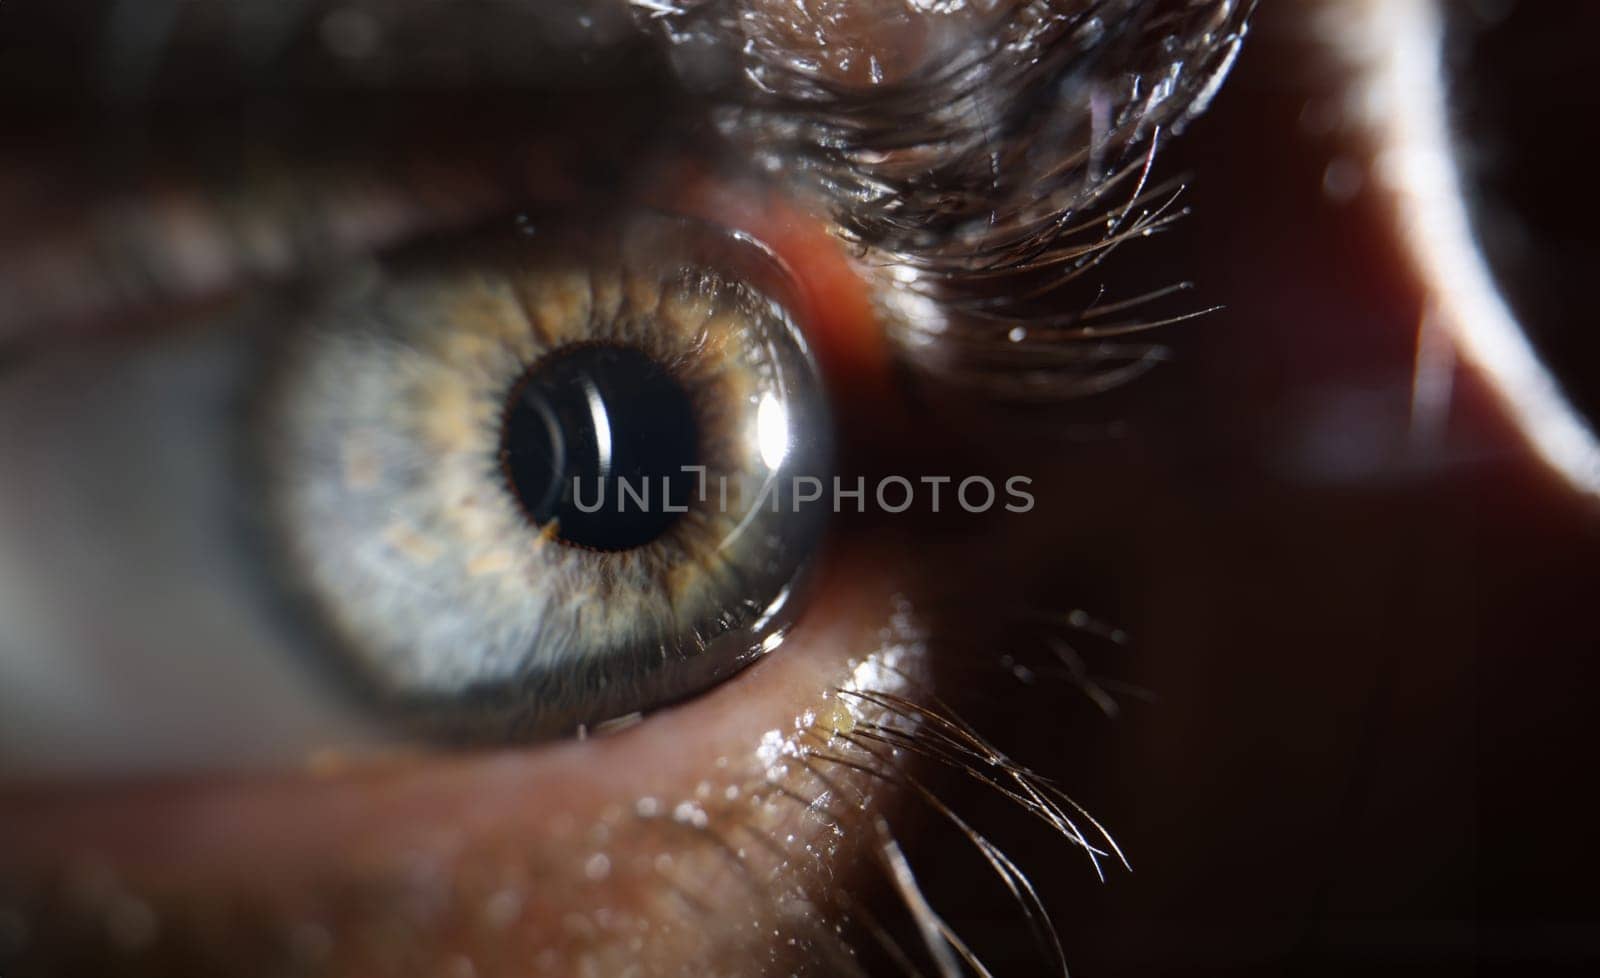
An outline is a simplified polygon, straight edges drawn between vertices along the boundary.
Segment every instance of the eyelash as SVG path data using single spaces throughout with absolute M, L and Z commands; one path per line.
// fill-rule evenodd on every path
M 701 835 L 737 865 L 759 903 L 778 905 L 800 862 L 834 858 L 842 845 L 864 846 L 904 911 L 904 919 L 878 919 L 848 890 L 837 886 L 827 893 L 802 893 L 834 911 L 817 918 L 836 926 L 811 928 L 804 937 L 809 955 L 829 962 L 830 974 L 863 974 L 858 963 L 866 942 L 876 945 L 904 974 L 921 974 L 914 960 L 925 958 L 938 974 L 989 974 L 982 949 L 967 944 L 929 902 L 886 817 L 873 822 L 868 839 L 846 839 L 848 809 L 865 810 L 879 787 L 911 802 L 969 846 L 1010 896 L 1035 941 L 1035 963 L 1056 974 L 1068 975 L 1066 953 L 1050 912 L 1026 870 L 953 806 L 951 787 L 941 775 L 977 786 L 1025 813 L 1059 839 L 1083 851 L 1100 880 L 1110 865 L 1132 868 L 1109 831 L 1059 787 L 1000 750 L 928 687 L 921 669 L 903 670 L 896 651 L 911 651 L 910 663 L 925 657 L 927 642 L 902 607 L 896 611 L 893 642 L 858 669 L 851 682 L 832 691 L 838 706 L 829 718 L 805 718 L 774 752 L 765 782 L 740 790 L 769 812 L 764 820 L 735 808 L 731 818 L 710 819 L 697 803 L 664 808 L 653 801 L 633 813 L 642 821 L 662 819 Z M 1067 677 L 1103 708 L 1107 694 L 1081 673 L 1082 662 L 1070 648 L 1080 640 L 1125 644 L 1122 632 L 1077 611 L 1066 614 L 1020 614 L 1019 627 L 1046 661 L 1066 664 Z M 771 829 L 771 805 L 793 805 L 799 817 L 818 820 L 832 832 L 828 843 L 798 845 L 795 836 Z M 1048 672 L 1045 664 L 1035 673 L 1014 657 L 1005 657 L 1006 669 L 1025 685 Z M 939 655 L 958 660 L 965 650 L 943 649 Z M 768 857 L 777 859 L 776 872 L 761 872 Z M 746 850 L 745 839 L 759 842 L 753 855 Z
M 1142 374 L 1166 353 L 1158 344 L 1111 341 L 1204 314 L 1120 318 L 1190 288 L 1186 282 L 1105 304 L 1097 291 L 1073 300 L 1071 293 L 1119 244 L 1163 231 L 1186 212 L 1174 208 L 1182 187 L 1149 181 L 1158 143 L 1202 111 L 1238 52 L 1254 2 L 1199 5 L 1157 14 L 1108 39 L 1086 23 L 1058 19 L 1053 32 L 1036 24 L 1024 40 L 1054 48 L 1018 71 L 1015 38 L 994 37 L 935 74 L 906 83 L 886 113 L 819 83 L 814 69 L 782 61 L 782 47 L 736 16 L 736 4 L 713 0 L 661 18 L 667 40 L 748 53 L 746 63 L 712 87 L 726 105 L 719 119 L 724 136 L 752 148 L 770 171 L 784 172 L 803 159 L 803 184 L 830 201 L 838 231 L 879 273 L 883 319 L 904 360 L 941 380 L 1001 397 L 1052 400 L 1104 391 Z M 1083 811 L 984 741 L 947 708 L 927 712 L 896 696 L 856 692 L 884 712 L 885 720 L 836 735 L 810 757 L 895 784 L 964 834 L 1015 898 L 1047 961 L 1066 973 L 1061 944 L 1025 873 L 919 780 L 912 761 L 951 766 L 1008 798 L 1098 859 L 1121 853 L 1096 822 L 1103 852 L 1071 823 Z M 939 974 L 987 970 L 923 898 L 885 823 L 879 823 L 878 855 Z M 906 152 L 938 156 L 937 169 L 896 172 Z M 1115 45 L 1127 45 L 1107 59 L 1117 73 L 1097 74 L 1093 59 Z M 1107 1 L 1093 10 L 1116 19 L 1134 6 Z M 882 941 L 888 935 L 869 919 L 867 934 Z M 888 939 L 886 954 L 900 961 L 905 953 Z M 1050 14 L 1048 3 L 1015 5 Z
M 744 143 L 768 171 L 789 172 L 800 159 L 804 185 L 831 202 L 838 232 L 881 272 L 884 292 L 913 293 L 884 303 L 891 335 L 907 362 L 943 380 L 1000 397 L 1053 400 L 1103 391 L 1141 374 L 1166 354 L 1160 345 L 1105 341 L 1191 318 L 1208 310 L 1141 319 L 1097 322 L 1187 289 L 1187 282 L 1102 306 L 1099 292 L 1074 297 L 1065 292 L 1121 244 L 1163 230 L 1185 213 L 1172 208 L 1182 188 L 1148 182 L 1159 141 L 1203 111 L 1240 48 L 1255 0 L 1229 0 L 1165 10 L 1156 5 L 1106 0 L 1090 7 L 1021 1 L 994 16 L 1001 29 L 982 34 L 936 67 L 867 94 L 835 84 L 782 43 L 784 22 L 771 15 L 755 20 L 729 0 L 714 0 L 656 18 L 669 45 L 747 52 L 709 85 L 725 106 L 717 121 L 730 141 Z M 1075 315 L 1045 314 L 1040 299 L 1048 295 L 1054 309 L 1077 306 Z

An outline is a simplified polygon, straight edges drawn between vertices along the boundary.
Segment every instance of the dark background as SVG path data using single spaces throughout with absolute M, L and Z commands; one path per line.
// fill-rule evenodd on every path
M 1422 300 L 1370 186 L 1324 192 L 1328 164 L 1341 157 L 1360 164 L 1352 134 L 1335 122 L 1336 72 L 1311 46 L 1301 5 L 1267 3 L 1233 78 L 1213 109 L 1165 159 L 1166 173 L 1193 171 L 1193 218 L 1170 236 L 1119 256 L 1116 274 L 1148 288 L 1152 276 L 1195 279 L 1197 302 L 1226 309 L 1169 335 L 1178 359 L 1125 394 L 1129 432 L 1114 447 L 1092 446 L 1059 492 L 1082 513 L 1060 536 L 1060 573 L 1047 585 L 1130 631 L 1127 649 L 1084 639 L 1082 654 L 1093 671 L 1151 690 L 1155 703 L 1124 696 L 1119 718 L 1104 718 L 1085 698 L 1063 709 L 1058 688 L 1003 697 L 979 727 L 1057 779 L 1113 830 L 1135 866 L 1100 885 L 1082 856 L 995 808 L 979 821 L 1021 858 L 1056 911 L 1075 975 L 1428 975 L 1600 973 L 1593 833 L 1595 586 L 1600 579 L 1600 507 L 1555 483 L 1507 427 L 1471 369 L 1457 366 L 1447 413 L 1414 422 L 1411 401 Z M 1546 110 L 1543 126 L 1524 118 L 1475 159 L 1494 210 L 1537 248 L 1556 247 L 1539 236 L 1581 189 L 1529 175 L 1580 162 L 1550 159 L 1575 138 Z M 1476 102 L 1478 136 L 1497 123 L 1485 101 L 1514 112 L 1530 78 L 1570 75 L 1584 37 L 1536 17 L 1562 5 L 1525 4 L 1491 41 L 1458 47 L 1458 84 L 1497 96 Z M 958 930 L 1020 975 L 1037 961 L 1005 896 L 954 855 L 932 872 Z M 1540 342 L 1566 359 L 1573 384 L 1594 375 L 1592 316 L 1573 291 L 1557 292 L 1554 266 L 1524 261 L 1503 269 L 1519 294 L 1541 294 Z M 1593 88 L 1560 92 L 1568 122 L 1574 101 L 1599 102 Z

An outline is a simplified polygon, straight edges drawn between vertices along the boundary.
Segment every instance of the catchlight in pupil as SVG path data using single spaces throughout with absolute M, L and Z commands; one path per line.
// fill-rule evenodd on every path
M 697 480 L 692 467 L 699 464 L 699 433 L 690 396 L 675 377 L 643 351 L 623 346 L 591 344 L 556 351 L 535 364 L 512 392 L 502 431 L 501 458 L 512 489 L 530 520 L 541 526 L 555 522 L 555 537 L 565 542 L 607 552 L 633 549 L 659 538 L 687 508 Z

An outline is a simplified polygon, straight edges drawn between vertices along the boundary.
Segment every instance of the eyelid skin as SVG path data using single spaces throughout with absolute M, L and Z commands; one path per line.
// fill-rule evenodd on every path
M 872 304 L 870 283 L 817 205 L 791 200 L 774 184 L 712 167 L 700 156 L 670 156 L 651 151 L 653 124 L 615 115 L 605 132 L 581 131 L 577 140 L 521 140 L 509 147 L 472 139 L 448 140 L 448 153 L 378 123 L 371 144 L 324 152 L 321 158 L 297 164 L 253 155 L 222 166 L 204 156 L 147 160 L 163 178 L 142 178 L 136 193 L 95 185 L 87 173 L 64 176 L 81 197 L 65 210 L 48 201 L 18 201 L 17 222 L 0 237 L 0 349 L 115 331 L 166 328 L 171 322 L 213 315 L 239 289 L 292 287 L 295 280 L 423 236 L 444 238 L 523 207 L 628 209 L 631 204 L 699 218 L 749 235 L 786 269 L 805 308 L 797 312 L 838 398 L 871 404 L 887 380 L 891 353 Z M 596 159 L 634 158 L 636 173 L 595 183 Z M 453 125 L 431 117 L 426 104 L 418 108 L 423 133 Z M 24 161 L 10 165 L 19 186 L 35 168 Z M 558 127 L 562 113 L 553 111 L 542 127 Z
M 535 105 L 488 97 L 466 115 L 436 97 L 418 96 L 343 105 L 335 98 L 317 112 L 286 117 L 267 108 L 225 119 L 175 117 L 135 140 L 118 141 L 104 133 L 49 133 L 35 152 L 0 163 L 0 200 L 9 214 L 0 234 L 0 349 L 136 329 L 164 329 L 175 321 L 209 315 L 234 294 L 254 288 L 283 288 L 422 236 L 451 234 L 533 204 L 631 198 L 633 188 L 615 173 L 615 160 L 653 160 L 660 127 L 685 111 L 681 105 L 602 98 L 604 112 L 580 96 Z M 599 114 L 609 121 L 605 127 L 571 125 L 573 118 Z M 198 142 L 182 138 L 185 122 L 206 132 Z M 46 191 L 26 196 L 21 189 L 43 185 Z

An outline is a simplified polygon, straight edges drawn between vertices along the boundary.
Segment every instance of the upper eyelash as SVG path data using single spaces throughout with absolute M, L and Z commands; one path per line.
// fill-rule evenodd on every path
M 1060 290 L 1086 275 L 1121 242 L 1159 231 L 1180 216 L 1174 187 L 1147 184 L 1163 132 L 1176 132 L 1204 109 L 1236 57 L 1256 0 L 1102 0 L 1088 5 L 1050 0 L 1016 0 L 999 11 L 966 49 L 903 81 L 867 93 L 832 83 L 774 39 L 780 23 L 747 15 L 736 0 L 704 0 L 665 11 L 650 3 L 651 19 L 663 24 L 668 43 L 745 52 L 743 62 L 715 82 L 727 102 L 722 129 L 785 173 L 802 159 L 801 178 L 830 201 L 839 232 L 874 264 L 897 269 L 895 287 L 934 299 L 939 316 L 889 315 L 889 328 L 908 360 L 948 379 L 1009 396 L 1052 398 L 1098 392 L 1138 375 L 1166 354 L 1158 344 L 1106 341 L 1199 314 L 1087 325 L 1107 313 L 1097 291 L 1075 299 Z M 1182 284 L 1110 305 L 1121 312 L 1183 288 Z

